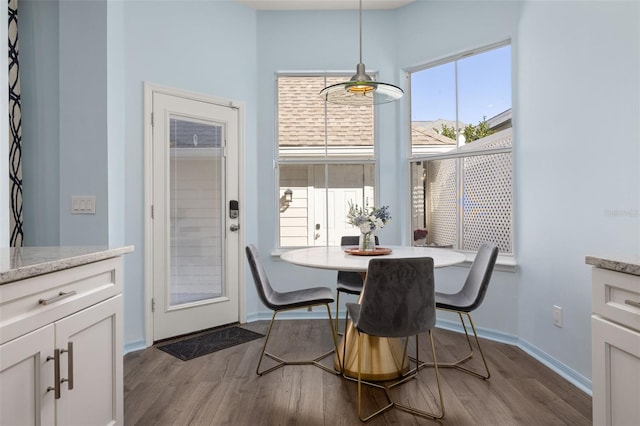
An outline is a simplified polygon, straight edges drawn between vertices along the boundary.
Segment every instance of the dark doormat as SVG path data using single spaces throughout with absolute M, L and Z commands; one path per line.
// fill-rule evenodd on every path
M 264 337 L 265 335 L 238 327 L 231 327 L 229 328 L 212 331 L 208 333 L 194 337 L 157 347 L 159 349 L 184 361 L 186 361 L 211 353 L 253 340 Z

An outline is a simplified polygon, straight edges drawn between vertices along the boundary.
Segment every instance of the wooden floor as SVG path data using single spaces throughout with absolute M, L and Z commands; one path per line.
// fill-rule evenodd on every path
M 358 425 L 356 394 L 357 384 L 312 366 L 286 366 L 264 376 L 257 376 L 254 370 L 265 339 L 259 339 L 185 362 L 153 347 L 126 355 L 124 361 L 124 425 Z M 491 378 L 486 381 L 452 369 L 441 369 L 446 415 L 445 419 L 439 422 L 414 416 L 394 408 L 366 424 L 371 425 L 397 424 L 402 425 L 443 423 L 453 425 L 591 425 L 591 398 L 516 347 L 483 340 L 483 348 L 490 364 Z M 272 352 L 291 357 L 303 357 L 321 352 L 332 345 L 326 320 L 290 320 L 276 322 L 269 344 Z M 393 389 L 395 399 L 434 410 L 435 377 L 432 369 L 421 369 L 419 378 Z M 434 329 L 439 361 L 452 360 L 451 354 L 465 346 L 464 336 L 450 331 Z M 366 388 L 365 411 L 385 402 L 382 391 Z M 259 321 L 242 327 L 264 333 L 269 322 Z M 428 358 L 428 339 L 420 339 L 421 357 Z

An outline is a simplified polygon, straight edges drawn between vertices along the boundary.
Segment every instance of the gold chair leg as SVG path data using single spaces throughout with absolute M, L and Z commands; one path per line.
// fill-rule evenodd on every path
M 346 336 L 343 342 L 343 344 L 342 358 L 340 360 L 340 372 L 343 377 L 348 378 L 350 378 L 349 377 L 345 375 L 344 366 L 345 366 L 346 352 L 346 345 L 347 347 L 346 340 Z M 349 315 L 347 310 L 345 317 L 345 331 L 342 335 L 346 334 L 347 324 Z
M 440 363 L 438 367 L 445 368 L 454 368 L 472 375 L 479 378 L 486 380 L 490 378 L 490 373 L 487 362 L 482 349 L 471 315 L 467 312 L 455 311 L 439 308 L 440 309 L 452 312 L 456 312 L 459 316 L 465 335 L 469 349 L 469 353 L 456 361 L 448 363 Z M 463 314 L 466 315 L 471 326 L 475 341 L 483 363 L 485 372 L 481 373 L 470 369 L 461 365 L 473 357 L 473 348 L 466 324 L 464 320 Z M 426 362 L 422 362 L 418 367 L 432 367 L 434 363 Z
M 338 355 L 338 340 L 336 331 L 333 327 L 333 322 L 331 316 L 330 308 L 328 304 L 325 304 L 328 314 L 329 323 L 331 331 L 334 346 L 332 350 L 329 351 L 320 358 L 316 360 L 316 365 L 334 374 L 341 374 L 343 369 L 341 362 L 340 365 L 340 371 L 335 371 L 335 369 L 327 367 L 317 361 L 325 358 L 331 354 Z
M 478 377 L 486 380 L 490 378 L 490 373 L 487 362 L 482 349 L 471 315 L 469 313 L 465 313 L 468 319 L 472 329 L 475 341 L 479 351 L 482 360 L 484 365 L 485 373 L 483 374 L 477 372 L 464 367 L 462 365 L 458 365 L 456 368 Z M 464 328 L 467 335 L 467 340 L 469 340 L 469 337 L 465 326 Z M 462 315 L 460 317 L 464 327 L 464 323 Z M 472 349 L 469 358 L 473 355 Z M 472 344 L 468 341 L 470 349 Z
M 335 329 L 337 334 L 339 335 L 339 296 L 341 292 L 337 290 L 336 295 L 336 303 L 335 322 Z
M 337 352 L 337 339 L 331 314 L 329 304 L 323 304 L 327 310 L 328 316 L 329 326 L 331 330 L 333 342 L 333 348 L 317 357 L 311 360 L 290 361 L 281 358 L 276 355 L 270 353 L 266 350 L 269 337 L 271 333 L 273 324 L 276 316 L 279 311 L 274 311 L 268 330 L 256 370 L 256 373 L 261 376 L 277 369 L 285 365 L 314 365 L 324 370 L 336 375 L 341 373 L 330 367 L 328 367 L 321 363 L 320 361 L 332 354 Z M 264 356 L 266 356 L 278 362 L 276 365 L 260 372 L 260 366 Z
M 260 366 L 263 359 L 265 355 L 270 356 L 266 351 L 267 344 L 271 333 L 273 324 L 278 311 L 274 311 L 272 318 L 269 325 L 268 330 L 263 347 L 261 353 L 256 369 L 256 374 L 261 376 L 274 370 L 284 365 L 284 361 L 281 361 L 276 365 L 264 371 L 260 372 Z
M 435 348 L 432 332 L 430 329 L 429 334 L 433 358 L 434 360 L 434 368 L 438 390 L 439 400 L 439 408 L 440 413 L 438 414 L 433 413 L 422 410 L 406 405 L 395 402 L 394 405 L 400 409 L 409 413 L 432 419 L 442 419 L 445 415 L 445 410 L 442 391 L 441 382 Z M 420 364 L 418 356 L 418 336 L 416 336 L 416 361 L 417 359 L 416 371 L 412 378 L 417 376 Z M 408 379 L 403 379 L 403 381 L 396 383 L 400 384 Z
M 432 332 L 429 329 L 429 334 L 434 362 L 435 372 L 439 398 L 439 413 L 433 413 L 418 409 L 414 407 L 396 402 L 392 398 L 390 391 L 393 387 L 397 386 L 417 377 L 420 363 L 418 356 L 419 352 L 419 339 L 416 335 L 416 355 L 415 359 L 418 360 L 415 368 L 411 370 L 401 379 L 389 385 L 381 385 L 374 383 L 361 381 L 361 356 L 360 347 L 362 334 L 358 331 L 357 350 L 357 355 L 358 375 L 357 379 L 358 385 L 358 415 L 360 420 L 365 422 L 376 416 L 385 412 L 394 406 L 406 412 L 416 415 L 431 419 L 442 419 L 445 414 L 444 403 L 441 382 Z M 363 383 L 384 390 L 388 403 L 387 405 L 367 416 L 363 418 L 362 411 L 362 392 L 361 387 Z
M 383 389 L 389 403 L 385 406 L 369 415 L 363 418 L 362 411 L 362 390 L 361 365 L 362 361 L 361 350 L 362 335 L 358 330 L 357 333 L 358 337 L 357 342 L 357 355 L 358 375 L 357 380 L 358 384 L 357 389 L 358 411 L 358 416 L 361 421 L 365 422 L 378 415 L 388 410 L 394 406 L 394 404 L 390 397 L 389 393 L 387 388 L 383 386 L 370 383 L 366 383 L 382 389 Z
M 339 296 L 341 292 L 337 290 L 336 295 L 336 314 L 335 325 L 336 333 L 338 337 L 344 335 L 344 332 L 341 332 L 339 328 Z M 346 311 L 345 314 L 345 333 L 346 331 L 346 325 L 348 321 L 348 311 Z

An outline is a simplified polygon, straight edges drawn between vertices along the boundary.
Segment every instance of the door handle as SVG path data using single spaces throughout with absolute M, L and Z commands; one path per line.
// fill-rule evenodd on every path
M 46 361 L 54 361 L 54 387 L 49 386 L 46 390 L 47 392 L 54 391 L 54 398 L 59 400 L 61 396 L 60 375 L 60 350 L 55 348 L 53 357 L 49 356 L 46 359 Z
M 52 303 L 56 302 L 65 298 L 70 297 L 76 294 L 76 291 L 64 292 L 60 291 L 58 295 L 50 298 L 48 299 L 41 299 L 39 300 L 39 304 L 44 305 L 48 305 Z
M 630 299 L 626 299 L 628 300 L 625 300 L 625 304 L 636 307 L 636 308 L 640 308 L 640 302 L 637 302 Z
M 237 232 L 239 229 L 239 225 L 237 224 L 231 224 L 229 228 L 231 232 Z
M 72 390 L 74 386 L 73 367 L 73 342 L 68 342 L 68 349 L 61 349 L 59 353 L 67 353 L 68 377 L 69 378 L 64 378 L 60 380 L 60 383 L 68 382 L 68 390 Z

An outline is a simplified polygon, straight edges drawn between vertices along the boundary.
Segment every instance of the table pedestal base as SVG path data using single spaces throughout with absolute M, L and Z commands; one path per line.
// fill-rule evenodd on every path
M 366 335 L 362 335 L 361 356 L 362 369 L 361 376 L 363 380 L 372 381 L 383 381 L 395 379 L 406 373 L 409 369 L 409 360 L 405 350 L 405 339 L 397 338 L 385 338 Z M 357 345 L 358 334 L 350 320 L 347 325 L 345 334 L 339 345 L 334 360 L 334 368 L 339 371 L 342 357 L 345 352 L 344 375 L 358 379 L 358 368 Z

